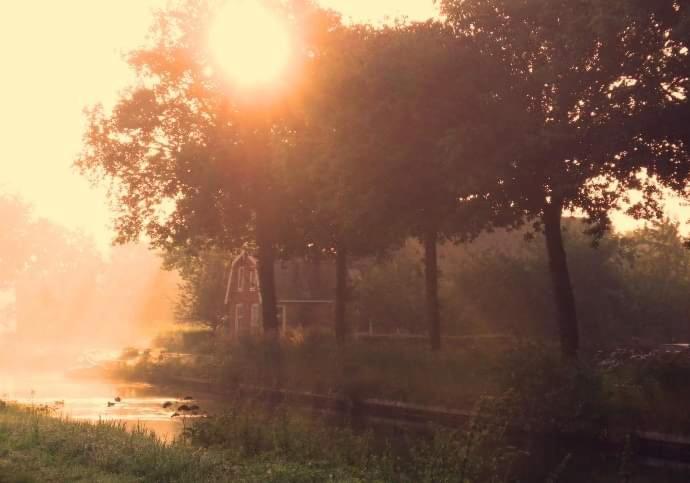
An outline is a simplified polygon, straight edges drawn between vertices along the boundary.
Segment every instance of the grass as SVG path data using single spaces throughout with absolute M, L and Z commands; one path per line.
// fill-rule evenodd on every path
M 550 457 L 540 459 L 534 445 L 524 448 L 510 444 L 505 430 L 513 412 L 501 400 L 487 401 L 469 428 L 463 431 L 433 429 L 423 434 L 397 430 L 380 433 L 278 407 L 261 406 L 251 401 L 236 401 L 225 414 L 201 420 L 186 429 L 183 439 L 169 445 L 141 427 L 128 432 L 121 424 L 110 422 L 79 422 L 53 417 L 47 408 L 0 404 L 0 482 L 291 482 L 374 482 L 465 483 L 523 481 L 575 482 L 583 481 L 607 483 L 626 481 L 639 483 L 687 481 L 687 474 L 644 474 L 630 459 L 629 448 L 623 448 L 620 454 L 582 454 L 549 444 Z
M 260 339 L 248 338 L 232 342 L 222 341 L 217 345 L 215 354 L 210 349 L 192 359 L 140 357 L 136 363 L 121 368 L 114 374 L 125 379 L 174 384 L 180 376 L 212 380 L 230 388 L 240 384 L 270 386 L 338 396 L 356 400 L 373 398 L 467 410 L 472 408 L 481 398 L 513 394 L 528 416 L 541 418 L 546 413 L 556 425 L 577 419 L 609 429 L 620 428 L 690 433 L 690 414 L 685 410 L 690 404 L 690 390 L 685 382 L 690 376 L 690 354 L 667 354 L 648 350 L 639 352 L 606 354 L 583 359 L 577 367 L 564 364 L 555 348 L 531 342 L 508 344 L 504 341 L 483 341 L 475 346 L 449 347 L 439 353 L 432 353 L 423 346 L 389 342 L 353 342 L 339 350 L 329 334 L 307 333 L 283 341 L 278 361 L 267 352 L 267 347 Z M 195 334 L 195 346 L 204 341 L 201 334 Z
M 403 345 L 385 342 L 352 343 L 344 349 L 336 349 L 330 335 L 312 333 L 283 343 L 277 372 L 267 353 L 266 347 L 260 339 L 250 337 L 231 343 L 224 341 L 221 347 L 216 347 L 215 356 L 200 355 L 193 361 L 176 358 L 159 358 L 141 357 L 138 363 L 118 368 L 113 375 L 131 380 L 144 380 L 156 383 L 172 382 L 179 377 L 205 378 L 229 385 L 243 384 L 272 386 L 279 384 L 288 389 L 342 396 L 354 399 L 375 398 L 443 406 L 464 409 L 471 408 L 481 396 L 500 393 L 496 375 L 503 348 L 478 347 L 432 353 L 424 347 Z
M 51 417 L 48 409 L 36 407 L 24 408 L 5 404 L 0 411 L 0 482 L 51 482 L 78 481 L 111 482 L 166 481 L 186 482 L 201 481 L 219 481 L 219 465 L 211 455 L 195 453 L 179 445 L 167 445 L 143 428 L 136 428 L 128 433 L 122 424 L 114 422 L 103 422 L 93 423 L 72 421 Z
M 457 481 L 458 474 L 467 474 L 465 481 L 500 481 L 492 479 L 475 479 L 486 467 L 476 463 L 482 460 L 473 456 L 468 465 L 468 452 L 462 450 L 465 436 L 457 432 L 440 432 L 433 438 L 409 440 L 394 453 L 387 441 L 375 438 L 373 433 L 333 426 L 322 420 L 290 414 L 278 408 L 272 411 L 260 410 L 255 406 L 238 404 L 225 415 L 199 422 L 188 429 L 183 440 L 168 445 L 143 428 L 126 431 L 123 425 L 112 422 L 79 422 L 53 417 L 46 407 L 21 407 L 3 403 L 0 407 L 0 482 L 204 482 L 227 481 L 266 482 L 386 482 L 391 481 L 428 482 Z

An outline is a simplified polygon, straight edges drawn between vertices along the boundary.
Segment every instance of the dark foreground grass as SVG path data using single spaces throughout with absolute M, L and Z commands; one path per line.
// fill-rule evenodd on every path
M 86 423 L 52 417 L 47 409 L 0 404 L 0 482 L 295 482 L 441 482 L 473 483 L 526 481 L 614 483 L 622 481 L 639 483 L 688 481 L 687 474 L 648 472 L 630 461 L 625 449 L 619 454 L 584 455 L 564 448 L 547 459 L 534 458 L 535 448 L 509 445 L 506 430 L 509 415 L 503 407 L 490 404 L 465 431 L 434 430 L 419 434 L 401 431 L 382 433 L 335 423 L 280 407 L 261 407 L 255 404 L 239 402 L 225 414 L 199 421 L 187 429 L 182 440 L 167 445 L 142 427 L 127 432 L 122 424 L 108 422 Z
M 217 446 L 212 449 L 203 449 L 182 441 L 167 445 L 146 429 L 138 428 L 128 432 L 121 423 L 109 422 L 92 423 L 72 421 L 51 417 L 45 408 L 24 408 L 3 404 L 0 410 L 0 482 L 131 482 L 296 482 L 341 481 L 345 482 L 368 481 L 356 476 L 359 470 L 335 465 L 326 461 L 320 464 L 307 461 L 286 461 L 278 455 L 257 454 L 252 457 L 238 454 L 234 449 Z
M 218 480 L 220 460 L 208 453 L 195 453 L 179 445 L 166 445 L 145 429 L 139 427 L 128 433 L 122 424 L 114 422 L 102 422 L 94 423 L 71 421 L 50 417 L 48 409 L 35 407 L 25 408 L 4 404 L 0 412 L 0 482 L 85 481 L 121 482 L 140 481 L 174 481 L 185 482 Z
M 114 422 L 81 422 L 52 417 L 50 409 L 43 407 L 24 407 L 0 403 L 0 482 L 244 482 L 452 482 L 507 481 L 503 472 L 514 456 L 502 443 L 502 423 L 478 426 L 470 433 L 442 431 L 422 437 L 398 435 L 391 437 L 375 436 L 373 432 L 334 424 L 321 418 L 290 412 L 281 406 L 272 408 L 237 402 L 226 414 L 200 421 L 188 428 L 181 439 L 171 444 L 165 443 L 143 427 L 128 431 L 122 424 Z
M 472 409 L 482 398 L 512 394 L 525 413 L 523 418 L 554 422 L 554 426 L 585 423 L 598 427 L 602 432 L 639 430 L 690 434 L 690 391 L 686 382 L 690 376 L 690 351 L 671 353 L 653 349 L 616 351 L 612 353 L 584 355 L 577 366 L 564 362 L 555 347 L 531 341 L 480 340 L 470 345 L 448 345 L 441 353 L 433 353 L 423 346 L 398 341 L 368 342 L 354 341 L 343 348 L 336 347 L 330 334 L 308 333 L 302 337 L 282 340 L 279 354 L 270 355 L 268 346 L 261 339 L 248 337 L 237 341 L 219 341 L 214 349 L 186 358 L 140 356 L 132 364 L 117 366 L 111 374 L 119 378 L 175 385 L 183 377 L 210 380 L 230 391 L 241 385 L 255 385 L 337 396 L 355 401 L 365 399 L 380 399 L 466 410 Z
M 501 444 L 501 425 L 485 425 L 475 428 L 472 434 L 453 431 L 442 431 L 422 437 L 398 435 L 392 438 L 375 436 L 373 432 L 335 425 L 323 419 L 290 412 L 281 407 L 267 408 L 239 402 L 224 415 L 206 419 L 188 427 L 181 439 L 168 445 L 142 427 L 127 432 L 123 424 L 112 422 L 80 422 L 52 417 L 49 408 L 0 404 L 0 482 L 244 482 L 453 482 L 506 481 L 504 471 L 514 455 Z

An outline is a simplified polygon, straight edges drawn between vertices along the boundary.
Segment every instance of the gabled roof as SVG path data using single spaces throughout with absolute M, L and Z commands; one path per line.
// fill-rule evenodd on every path
M 249 255 L 246 251 L 242 250 L 242 251 L 232 262 L 227 282 L 224 303 L 226 305 L 228 304 L 231 288 L 231 284 L 235 270 L 236 266 L 239 262 L 243 260 L 247 260 L 251 262 L 254 266 L 257 266 L 257 259 Z M 259 292 L 259 298 L 261 297 L 260 290 Z M 258 282 L 258 276 L 257 278 L 257 284 Z
M 278 301 L 330 301 L 334 299 L 335 283 L 335 262 L 329 259 L 315 260 L 300 258 L 295 258 L 290 260 L 276 261 L 274 266 L 276 289 L 276 297 Z M 224 304 L 228 304 L 230 297 L 232 280 L 237 266 L 242 260 L 256 266 L 258 261 L 243 250 L 232 262 L 227 282 Z

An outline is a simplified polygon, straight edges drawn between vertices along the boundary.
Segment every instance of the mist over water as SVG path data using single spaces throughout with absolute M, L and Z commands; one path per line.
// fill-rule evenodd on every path
M 178 278 L 176 274 L 162 270 L 160 258 L 145 245 L 113 246 L 108 254 L 98 250 L 90 238 L 52 223 L 32 217 L 30 207 L 15 199 L 0 197 L 0 218 L 8 228 L 0 236 L 0 399 L 55 407 L 56 414 L 76 419 L 127 421 L 131 424 L 144 423 L 164 437 L 171 437 L 179 432 L 179 422 L 170 419 L 170 412 L 162 408 L 163 401 L 176 399 L 179 395 L 162 393 L 148 386 L 107 381 L 75 379 L 68 376 L 75 370 L 92 368 L 119 357 L 125 347 L 145 348 L 156 335 L 171 328 L 174 322 L 174 306 L 177 295 Z M 107 405 L 119 396 L 122 403 Z
M 18 370 L 0 372 L 1 398 L 29 405 L 46 406 L 51 408 L 55 416 L 66 417 L 74 420 L 99 421 L 117 421 L 125 423 L 129 428 L 143 426 L 153 431 L 160 437 L 170 442 L 182 432 L 183 422 L 179 419 L 171 418 L 171 410 L 163 407 L 165 402 L 179 400 L 181 396 L 143 384 L 119 383 L 114 381 L 74 379 L 57 370 L 53 372 L 46 370 Z M 120 402 L 114 402 L 117 396 Z

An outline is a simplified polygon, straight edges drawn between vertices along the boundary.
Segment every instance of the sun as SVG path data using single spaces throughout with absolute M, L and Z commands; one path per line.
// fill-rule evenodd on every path
M 288 68 L 292 52 L 292 40 L 286 20 L 257 0 L 230 0 L 220 9 L 209 31 L 209 45 L 214 61 L 231 81 L 245 87 L 264 87 L 280 78 Z

